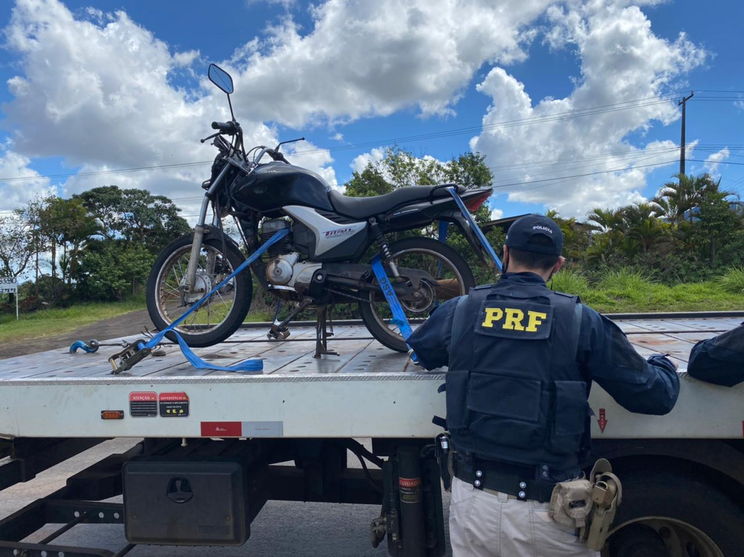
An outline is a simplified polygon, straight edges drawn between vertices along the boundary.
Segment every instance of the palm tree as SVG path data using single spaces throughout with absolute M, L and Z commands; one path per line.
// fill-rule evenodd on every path
M 627 232 L 627 237 L 636 241 L 641 247 L 642 252 L 646 253 L 654 242 L 664 233 L 663 226 L 656 217 L 656 207 L 650 203 L 638 203 L 622 208 L 623 223 Z
M 657 195 L 652 201 L 657 215 L 662 216 L 673 225 L 677 225 L 684 220 L 693 221 L 693 209 L 699 206 L 706 193 L 719 193 L 720 178 L 717 182 L 707 173 L 700 176 L 684 175 L 677 175 L 678 182 L 668 182 L 660 189 Z
M 620 229 L 623 224 L 623 209 L 606 209 L 596 208 L 587 215 L 588 222 L 596 224 L 590 225 L 596 230 L 603 232 L 608 232 Z

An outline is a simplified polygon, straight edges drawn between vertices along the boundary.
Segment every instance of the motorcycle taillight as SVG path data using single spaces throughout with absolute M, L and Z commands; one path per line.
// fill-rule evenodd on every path
M 488 190 L 481 193 L 482 194 L 475 195 L 466 199 L 463 199 L 463 202 L 470 212 L 474 212 L 484 204 L 489 197 L 492 191 Z

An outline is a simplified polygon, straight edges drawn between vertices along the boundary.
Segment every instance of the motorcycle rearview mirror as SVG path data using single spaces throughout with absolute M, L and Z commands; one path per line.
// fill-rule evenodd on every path
M 230 97 L 230 95 L 234 90 L 233 80 L 230 74 L 212 62 L 208 69 L 208 76 L 211 82 L 224 92 L 227 94 L 228 102 L 231 114 L 231 117 L 234 122 L 235 119 L 233 109 Z
M 279 150 L 282 145 L 300 141 L 304 141 L 306 139 L 303 137 L 285 141 L 278 143 L 275 149 L 275 151 L 279 151 Z
M 208 72 L 208 76 L 211 82 L 228 95 L 232 94 L 234 90 L 233 82 L 230 74 L 215 64 L 213 63 L 209 65 Z

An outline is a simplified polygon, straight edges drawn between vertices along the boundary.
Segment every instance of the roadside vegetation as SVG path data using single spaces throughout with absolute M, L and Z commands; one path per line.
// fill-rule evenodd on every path
M 602 312 L 712 310 L 744 309 L 744 204 L 718 181 L 707 175 L 681 176 L 661 186 L 652 201 L 616 208 L 594 208 L 583 219 L 567 218 L 549 211 L 564 231 L 567 265 L 551 281 L 553 289 L 580 295 L 585 302 Z M 15 302 L 11 295 L 0 295 L 0 340 L 59 332 L 144 306 L 144 285 L 157 253 L 169 242 L 190 230 L 173 201 L 138 188 L 124 189 L 112 185 L 94 188 L 67 199 L 52 197 L 37 199 L 9 215 L 0 216 L 0 278 L 23 279 L 19 289 L 20 321 L 15 321 Z M 470 152 L 444 163 L 391 148 L 381 160 L 370 162 L 365 169 L 355 173 L 346 185 L 346 194 L 353 196 L 381 195 L 402 187 L 420 184 L 456 183 L 467 186 L 491 186 L 493 177 L 482 156 Z M 463 236 L 451 228 L 447 241 L 468 260 L 479 284 L 494 281 L 493 271 L 482 265 Z M 492 220 L 489 206 L 484 205 L 474 214 L 492 244 L 499 252 L 511 219 Z M 248 321 L 271 319 L 271 300 L 257 288 Z M 356 317 L 356 308 L 354 304 L 336 307 L 335 318 Z M 404 233 L 436 236 L 436 225 L 427 230 Z

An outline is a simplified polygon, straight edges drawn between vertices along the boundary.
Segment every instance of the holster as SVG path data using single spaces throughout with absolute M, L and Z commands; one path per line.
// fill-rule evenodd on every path
M 606 459 L 599 459 L 595 465 L 591 474 L 594 479 L 592 490 L 593 511 L 588 529 L 585 534 L 585 542 L 589 548 L 598 551 L 602 549 L 608 536 L 609 530 L 615 517 L 616 511 L 622 500 L 622 484 L 616 475 L 612 473 L 612 467 Z
M 603 547 L 622 497 L 622 488 L 620 480 L 613 474 L 611 464 L 605 459 L 599 459 L 595 464 L 588 479 L 580 479 L 561 482 L 554 487 L 549 508 L 550 517 L 559 524 L 578 529 L 578 537 L 591 549 L 598 551 Z

